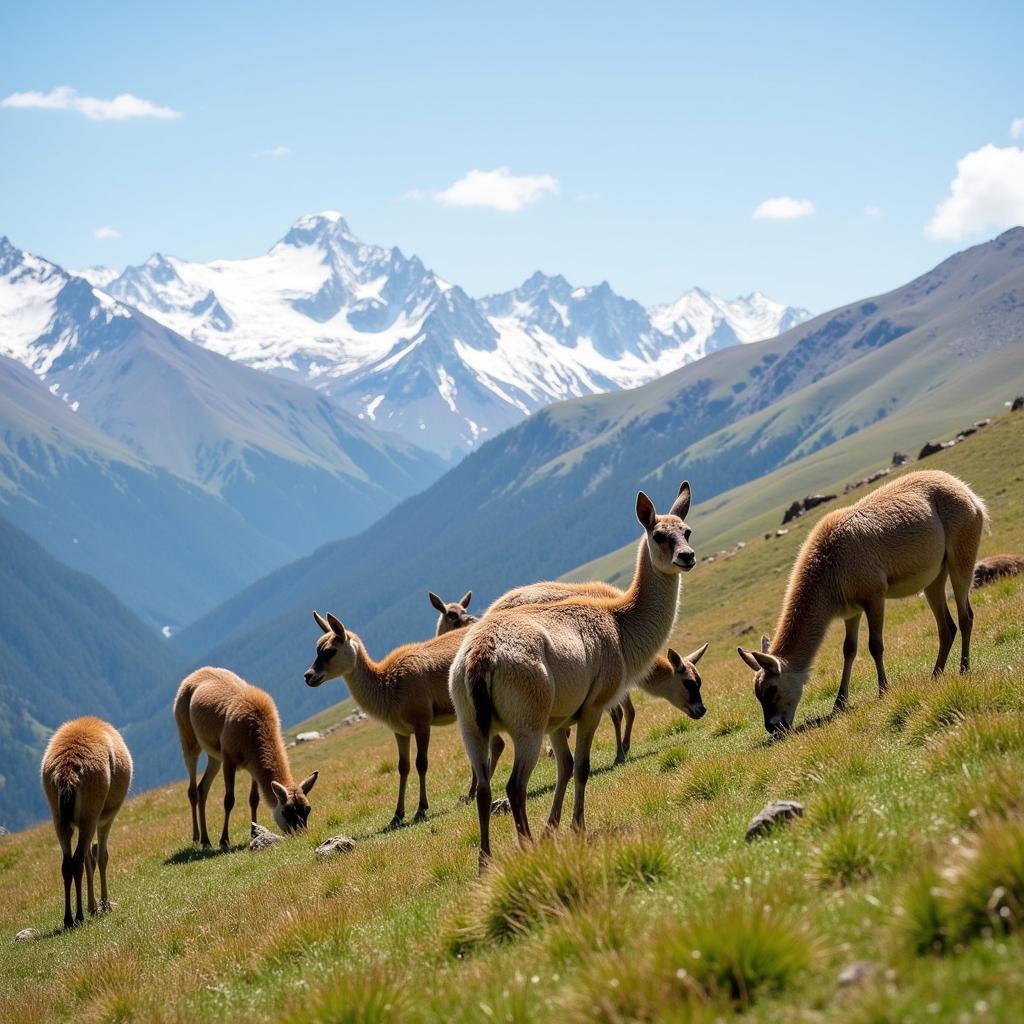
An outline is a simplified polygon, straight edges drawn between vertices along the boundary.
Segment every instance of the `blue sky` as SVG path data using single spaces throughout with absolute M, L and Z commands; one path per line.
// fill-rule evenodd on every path
M 817 311 L 896 286 L 950 254 L 1024 218 L 1024 120 L 1024 59 L 1024 4 L 821 4 L 476 4 L 144 5 L 5 4 L 0 10 L 0 235 L 67 266 L 138 263 L 157 250 L 197 260 L 264 252 L 304 212 L 338 208 L 365 241 L 398 245 L 475 295 L 511 287 L 539 268 L 584 284 L 601 280 L 646 304 L 670 300 L 694 283 L 730 296 L 756 289 Z M 159 109 L 101 104 L 127 93 Z M 964 158 L 957 197 L 934 221 Z M 118 116 L 130 111 L 182 116 Z

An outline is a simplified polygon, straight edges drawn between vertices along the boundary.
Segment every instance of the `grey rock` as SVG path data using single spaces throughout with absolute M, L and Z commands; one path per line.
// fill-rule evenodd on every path
M 785 800 L 771 801 L 753 818 L 746 832 L 746 840 L 749 842 L 768 833 L 777 825 L 803 815 L 804 811 L 803 805 L 795 801 Z
M 863 960 L 857 960 L 848 965 L 838 974 L 837 985 L 842 988 L 858 985 L 870 979 L 878 971 L 878 965 L 874 962 Z
M 24 928 L 15 935 L 14 940 L 16 942 L 23 942 L 32 941 L 39 937 L 39 932 L 33 928 Z
M 312 731 L 301 732 L 296 735 L 296 742 L 300 744 L 303 743 L 316 741 L 323 738 L 322 733 L 316 730 L 310 730 Z
M 250 851 L 260 850 L 284 841 L 285 838 L 273 832 L 255 822 L 251 822 L 251 829 L 252 838 L 248 847 Z
M 316 856 L 321 859 L 353 850 L 356 844 L 353 838 L 343 835 L 337 835 L 329 838 L 320 844 L 316 849 Z

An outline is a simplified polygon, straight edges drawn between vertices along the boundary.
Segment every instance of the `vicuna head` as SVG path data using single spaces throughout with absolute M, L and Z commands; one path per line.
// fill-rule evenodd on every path
M 792 670 L 783 659 L 768 653 L 771 639 L 762 635 L 760 651 L 747 651 L 738 647 L 739 657 L 755 672 L 754 683 L 754 692 L 762 708 L 766 730 L 773 736 L 792 728 L 797 707 L 810 672 Z
M 680 486 L 678 495 L 667 514 L 658 516 L 650 498 L 643 492 L 638 493 L 636 504 L 636 514 L 639 522 L 645 529 L 649 555 L 652 565 L 663 574 L 672 575 L 690 571 L 696 563 L 696 556 L 689 542 L 691 530 L 684 520 L 690 508 L 691 492 L 689 483 L 685 481 Z
M 298 785 L 286 786 L 275 780 L 271 781 L 271 787 L 277 799 L 277 803 L 272 812 L 275 822 L 282 832 L 287 834 L 306 830 L 308 817 L 311 809 L 307 796 L 317 780 L 319 772 L 314 772 Z
M 696 665 L 708 648 L 707 642 L 686 657 L 682 657 L 672 648 L 667 649 L 667 658 L 673 673 L 667 677 L 653 676 L 645 689 L 654 695 L 663 698 L 693 719 L 701 719 L 707 712 L 701 697 L 701 688 L 702 680 Z
M 451 631 L 463 628 L 477 621 L 477 617 L 467 611 L 472 597 L 471 589 L 458 602 L 446 603 L 435 593 L 429 592 L 429 599 L 434 608 L 440 613 L 436 628 L 436 635 L 440 636 Z
M 330 611 L 326 615 L 326 619 L 314 610 L 312 616 L 323 632 L 316 645 L 316 657 L 304 675 L 305 683 L 312 687 L 317 687 L 327 680 L 339 677 L 351 670 L 356 665 L 356 639 L 348 633 L 342 623 Z

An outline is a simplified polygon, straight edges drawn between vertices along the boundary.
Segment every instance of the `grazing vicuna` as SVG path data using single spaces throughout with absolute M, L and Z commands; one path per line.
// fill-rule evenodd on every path
M 54 826 L 63 855 L 62 866 L 65 900 L 64 928 L 83 922 L 82 887 L 83 872 L 86 876 L 89 912 L 94 915 L 98 909 L 94 894 L 94 871 L 98 863 L 100 878 L 100 910 L 110 909 L 107 883 L 108 839 L 111 827 L 130 787 L 133 768 L 131 756 L 119 732 L 112 725 L 93 717 L 84 717 L 64 723 L 50 740 L 41 763 L 42 785 L 51 810 Z M 70 890 L 73 880 L 76 893 L 76 915 L 72 917 Z M 79 841 L 72 852 L 73 832 L 77 828 Z
M 311 807 L 307 798 L 319 775 L 315 772 L 298 784 L 294 782 L 284 745 L 277 709 L 268 693 L 250 684 L 225 668 L 203 667 L 186 677 L 180 685 L 173 707 L 189 781 L 188 793 L 192 814 L 193 842 L 200 842 L 205 849 L 211 846 L 207 829 L 206 800 L 214 779 L 223 765 L 225 783 L 224 822 L 219 846 L 226 851 L 229 847 L 229 817 L 234 804 L 235 773 L 240 767 L 252 776 L 250 794 L 251 821 L 255 822 L 261 793 L 271 808 L 275 823 L 286 834 L 305 830 Z M 196 784 L 197 765 L 201 751 L 207 754 L 207 765 L 200 783 Z
M 844 666 L 834 711 L 845 710 L 862 613 L 867 618 L 870 652 L 875 662 L 880 696 L 888 687 L 882 656 L 885 601 L 915 595 L 923 590 L 938 626 L 939 648 L 933 674 L 942 673 L 957 629 L 946 606 L 945 583 L 951 580 L 961 633 L 961 673 L 969 669 L 973 612 L 968 598 L 978 546 L 988 518 L 984 502 L 961 481 L 942 471 L 918 471 L 888 483 L 849 507 L 826 514 L 807 537 L 794 564 L 774 639 L 763 638 L 761 651 L 738 650 L 741 658 L 755 672 L 754 691 L 762 707 L 766 730 L 773 734 L 791 728 L 802 692 L 830 623 L 837 618 L 845 620 Z
M 481 867 L 489 859 L 491 790 L 488 759 L 490 736 L 499 730 L 510 734 L 516 756 L 506 789 L 520 842 L 525 844 L 531 837 L 526 810 L 527 785 L 547 732 L 556 751 L 557 779 L 548 826 L 557 829 L 570 773 L 575 781 L 573 828 L 584 829 L 585 789 L 590 770 L 590 751 L 596 726 L 607 707 L 620 701 L 627 688 L 645 672 L 668 637 L 676 616 L 680 574 L 693 568 L 697 559 L 689 543 L 691 530 L 683 520 L 690 506 L 690 486 L 684 482 L 668 515 L 658 516 L 650 499 L 641 492 L 636 501 L 636 515 L 645 531 L 638 548 L 635 575 L 630 588 L 618 598 L 574 597 L 551 604 L 531 605 L 489 614 L 469 630 L 451 668 L 451 692 L 467 754 L 478 781 L 477 798 Z M 575 762 L 568 743 L 567 728 L 577 724 Z
M 428 592 L 429 599 L 434 608 L 438 610 L 439 614 L 435 635 L 440 636 L 448 632 L 463 628 L 477 621 L 477 617 L 467 611 L 472 597 L 471 589 L 457 602 L 446 603 L 436 593 Z
M 1001 554 L 987 557 L 978 561 L 974 567 L 973 584 L 975 588 L 984 586 L 996 580 L 1004 577 L 1024 574 L 1024 557 L 1010 554 Z
M 397 647 L 378 663 L 369 657 L 361 640 L 329 612 L 325 618 L 315 611 L 312 615 L 324 634 L 318 639 L 315 659 L 304 676 L 307 685 L 315 687 L 332 678 L 343 677 L 353 698 L 363 711 L 389 727 L 394 733 L 398 749 L 399 793 L 395 812 L 389 827 L 396 827 L 404 821 L 406 788 L 410 769 L 410 737 L 416 737 L 416 767 L 419 778 L 419 801 L 414 821 L 422 821 L 428 810 L 426 779 L 431 727 L 451 724 L 456 720 L 448 689 L 448 675 L 452 660 L 464 637 L 462 632 L 451 632 L 429 640 Z

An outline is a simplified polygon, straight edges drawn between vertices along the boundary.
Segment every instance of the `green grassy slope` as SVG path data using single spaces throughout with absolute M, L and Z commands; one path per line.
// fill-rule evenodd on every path
M 775 620 L 792 556 L 818 514 L 810 513 L 785 537 L 701 567 L 686 580 L 677 642 L 685 650 L 708 638 L 713 645 L 701 665 L 709 714 L 697 724 L 681 719 L 669 708 L 641 698 L 631 762 L 612 771 L 612 733 L 601 728 L 588 795 L 588 836 L 541 843 L 529 855 L 516 852 L 508 817 L 494 823 L 498 864 L 477 882 L 475 809 L 457 802 L 469 774 L 455 728 L 437 730 L 431 746 L 430 817 L 423 824 L 384 834 L 396 787 L 393 738 L 373 722 L 355 725 L 292 751 L 296 774 L 319 768 L 309 835 L 260 853 L 192 854 L 184 784 L 138 795 L 123 810 L 111 839 L 114 912 L 70 934 L 50 934 L 61 913 L 60 858 L 48 827 L 0 839 L 1 1019 L 116 1021 L 482 1021 L 717 1021 L 743 1010 L 747 1021 L 839 1022 L 1016 1021 L 1024 993 L 1024 692 L 1024 580 L 1006 580 L 977 592 L 972 676 L 928 679 L 936 645 L 932 616 L 921 598 L 892 603 L 887 614 L 887 660 L 893 687 L 878 701 L 870 659 L 861 658 L 855 670 L 850 714 L 768 744 L 736 645 Z M 981 552 L 1024 551 L 1024 416 L 1009 416 L 929 462 L 966 478 L 989 502 L 994 524 Z M 839 675 L 841 634 L 837 628 L 824 647 L 798 717 L 809 722 L 829 709 Z M 807 816 L 764 842 L 744 845 L 744 826 L 768 798 L 799 798 Z M 554 766 L 543 758 L 532 781 L 529 812 L 538 827 L 547 809 Z M 354 853 L 318 864 L 312 847 L 339 830 L 357 838 Z M 837 976 L 857 960 L 869 963 L 862 981 L 839 987 Z M 29 925 L 44 933 L 34 942 L 6 946 L 14 932 Z M 835 487 L 842 475 L 828 475 L 811 489 Z M 346 709 L 327 711 L 318 724 L 341 720 Z M 235 810 L 235 837 L 242 840 L 245 814 Z

